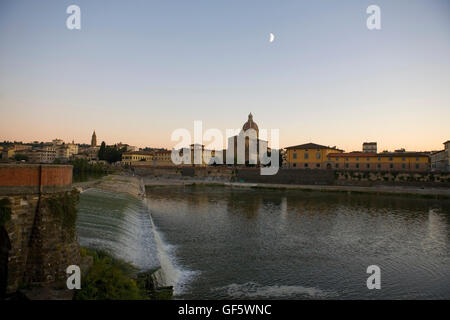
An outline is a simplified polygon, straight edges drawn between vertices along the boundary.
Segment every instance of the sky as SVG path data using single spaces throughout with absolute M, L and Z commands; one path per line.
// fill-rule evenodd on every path
M 111 144 L 122 142 L 132 145 L 170 148 L 176 144 L 170 137 L 174 129 L 185 128 L 193 132 L 194 120 L 202 120 L 204 129 L 215 128 L 222 130 L 242 127 L 250 111 L 260 129 L 280 129 L 280 147 L 311 142 L 338 147 L 347 151 L 360 150 L 363 141 L 377 141 L 379 150 L 405 149 L 419 151 L 444 149 L 442 143 L 450 138 L 450 1 L 446 0 L 331 0 L 307 1 L 219 0 L 139 1 L 135 0 L 45 1 L 0 0 L 0 140 L 49 141 L 55 138 L 89 144 L 93 129 L 99 140 Z M 81 30 L 68 30 L 66 8 L 73 3 L 81 8 Z M 381 8 L 381 30 L 368 30 L 366 8 L 374 3 Z M 270 32 L 276 40 L 269 42 Z

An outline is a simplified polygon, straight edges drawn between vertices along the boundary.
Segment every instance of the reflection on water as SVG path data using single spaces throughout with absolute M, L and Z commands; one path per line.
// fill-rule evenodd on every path
M 157 227 L 164 235 L 167 242 L 175 246 L 175 254 L 179 263 L 189 270 L 198 270 L 199 274 L 188 285 L 181 298 L 280 298 L 284 299 L 325 298 L 339 299 L 344 298 L 450 298 L 450 252 L 449 248 L 450 226 L 450 201 L 421 199 L 405 197 L 314 192 L 207 187 L 170 187 L 150 188 L 147 192 L 147 203 Z M 380 266 L 382 274 L 382 289 L 374 291 L 366 288 L 366 267 L 373 264 Z

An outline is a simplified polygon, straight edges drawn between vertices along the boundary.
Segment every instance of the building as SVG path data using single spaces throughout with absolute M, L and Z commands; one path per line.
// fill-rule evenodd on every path
M 362 151 L 365 153 L 377 153 L 377 142 L 364 142 L 363 144 Z
M 63 145 L 64 141 L 61 139 L 54 139 L 53 141 L 52 139 L 52 143 L 54 146 L 58 146 Z
M 37 149 L 27 150 L 27 152 L 23 154 L 26 155 L 31 163 L 44 163 L 49 164 L 54 162 L 57 156 L 57 152 L 55 148 L 53 147 L 42 147 L 44 148 Z
M 92 135 L 91 142 L 91 147 L 97 147 L 97 138 L 96 136 L 95 129 Z
M 124 165 L 142 164 L 142 162 L 146 162 L 143 164 L 152 165 L 153 165 L 154 153 L 149 151 L 136 151 L 132 152 L 126 152 L 122 154 L 122 158 L 121 163 Z
M 16 151 L 15 150 L 13 147 L 7 147 L 2 150 L 2 160 L 6 161 L 14 157 Z
M 331 153 L 340 153 L 344 150 L 337 149 L 335 146 L 333 147 L 326 146 L 313 143 L 305 143 L 307 144 L 298 145 L 285 148 L 286 150 L 286 162 L 288 168 L 307 169 L 323 169 L 327 168 L 328 156 Z
M 428 154 L 423 152 L 405 152 L 385 152 L 381 153 L 363 152 L 337 153 L 331 153 L 327 155 L 327 161 L 326 168 L 330 169 L 341 170 L 379 171 L 428 171 L 430 166 Z
M 444 143 L 444 150 L 434 152 L 430 154 L 431 170 L 433 171 L 450 172 L 450 140 L 449 140 L 445 142 Z
M 8 160 L 14 158 L 15 155 L 18 154 L 25 154 L 29 149 L 30 151 L 32 147 L 31 145 L 19 144 L 16 144 L 8 146 L 2 149 L 2 159 L 4 160 Z
M 131 146 L 127 144 L 122 144 L 124 143 L 120 142 L 115 146 L 119 149 L 121 149 L 125 148 L 127 152 L 132 152 L 139 151 L 139 148 L 135 146 Z
M 230 164 L 260 164 L 260 154 L 270 152 L 267 141 L 259 139 L 259 129 L 257 123 L 253 121 L 253 115 L 250 113 L 248 116 L 248 120 L 244 123 L 239 135 L 233 136 L 228 139 L 228 146 L 226 152 L 222 152 L 217 154 L 226 154 L 227 159 L 223 159 L 223 163 Z M 245 154 L 243 156 L 244 159 L 239 159 L 238 154 L 238 147 L 239 141 L 245 141 L 244 150 Z
M 162 150 L 158 151 L 155 151 L 154 153 L 153 162 L 153 166 L 173 166 L 174 164 L 171 159 L 171 151 L 167 150 Z
M 62 161 L 71 159 L 75 156 L 74 155 L 78 154 L 79 149 L 78 145 L 73 143 L 59 145 L 56 149 L 56 157 L 59 159 L 64 160 Z

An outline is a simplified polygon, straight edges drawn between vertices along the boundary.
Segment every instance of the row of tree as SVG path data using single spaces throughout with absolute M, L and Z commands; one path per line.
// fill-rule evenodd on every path
M 108 162 L 109 163 L 113 163 L 119 161 L 121 161 L 122 155 L 123 153 L 127 151 L 126 148 L 127 147 L 119 148 L 116 145 L 112 146 L 106 146 L 104 140 L 101 144 L 98 154 L 98 155 L 99 160 L 104 160 Z

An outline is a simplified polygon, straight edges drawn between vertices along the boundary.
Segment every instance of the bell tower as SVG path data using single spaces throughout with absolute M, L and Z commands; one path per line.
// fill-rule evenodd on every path
M 97 139 L 95 131 L 95 129 L 92 135 L 91 142 L 91 147 L 96 147 L 97 145 Z

